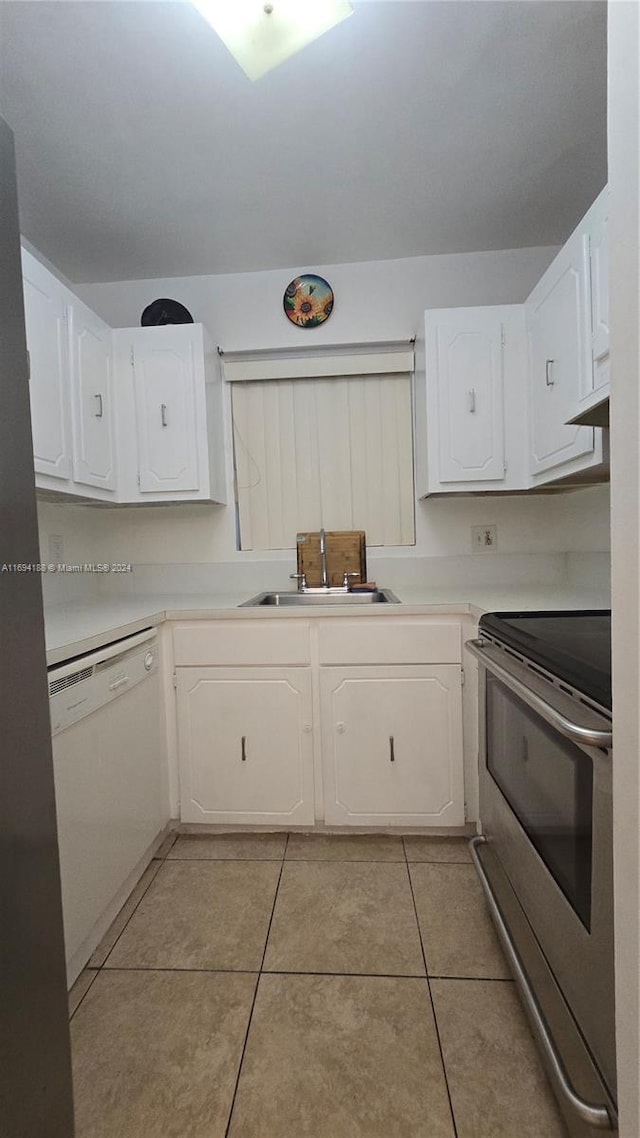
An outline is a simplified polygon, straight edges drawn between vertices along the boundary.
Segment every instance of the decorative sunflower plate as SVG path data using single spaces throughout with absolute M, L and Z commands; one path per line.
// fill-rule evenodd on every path
M 333 292 L 326 279 L 314 274 L 307 274 L 293 279 L 286 288 L 283 298 L 284 311 L 288 319 L 297 326 L 305 328 L 315 327 L 326 321 L 332 312 L 334 300 Z

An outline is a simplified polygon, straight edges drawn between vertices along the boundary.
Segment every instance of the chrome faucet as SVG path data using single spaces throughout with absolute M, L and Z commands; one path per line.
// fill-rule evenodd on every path
M 327 569 L 326 536 L 324 528 L 321 528 L 319 534 L 319 549 L 321 561 L 321 583 L 323 588 L 329 588 L 329 583 Z

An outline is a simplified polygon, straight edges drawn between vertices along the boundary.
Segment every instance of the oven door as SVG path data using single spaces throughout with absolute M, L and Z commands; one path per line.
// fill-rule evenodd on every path
M 615 1101 L 615 1053 L 613 927 L 611 724 L 607 719 L 499 647 L 477 640 L 471 649 L 480 661 L 480 815 L 484 834 L 509 881 L 558 986 Z

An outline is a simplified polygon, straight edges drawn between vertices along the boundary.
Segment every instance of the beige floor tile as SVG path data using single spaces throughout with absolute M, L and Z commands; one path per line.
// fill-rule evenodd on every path
M 406 866 L 402 864 L 327 862 L 285 862 L 268 943 L 265 968 L 272 971 L 299 972 L 365 973 L 392 975 L 424 975 L 424 964 Z
M 101 968 L 112 949 L 159 870 L 162 862 L 158 860 L 153 860 L 145 871 L 90 959 L 88 964 L 88 968 Z
M 392 979 L 380 977 L 261 976 L 228 1138 L 453 1138 L 453 1128 L 426 982 L 418 979 Z
M 241 834 L 195 835 L 180 835 L 167 856 L 169 860 L 184 859 L 235 859 L 282 860 L 286 843 L 286 834 Z
M 422 863 L 409 866 L 429 975 L 480 978 L 509 978 L 510 974 L 487 910 L 482 889 L 473 865 L 433 864 Z
M 418 835 L 404 837 L 407 860 L 411 862 L 427 862 L 466 863 L 471 861 L 467 838 L 433 837 Z
M 405 861 L 402 839 L 398 837 L 381 835 L 337 835 L 315 834 L 291 834 L 286 853 L 287 860 L 369 861 Z
M 431 985 L 456 1124 L 459 1138 L 567 1138 L 567 1133 L 545 1076 L 513 984 L 487 981 L 453 980 L 434 980 Z
M 165 861 L 153 883 L 108 959 L 106 967 L 161 968 L 192 968 L 242 970 L 256 970 L 260 967 L 281 865 L 271 862 L 212 861 Z
M 98 970 L 85 968 L 78 977 L 70 990 L 68 994 L 69 1010 L 69 1017 L 73 1015 L 98 974 Z
M 172 972 L 101 972 L 95 982 L 71 1023 L 76 1138 L 224 1138 L 256 981 L 252 975 Z

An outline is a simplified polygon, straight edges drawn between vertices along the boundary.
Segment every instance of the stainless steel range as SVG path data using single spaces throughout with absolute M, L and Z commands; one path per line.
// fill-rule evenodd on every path
M 467 645 L 480 662 L 480 815 L 483 835 L 472 840 L 472 854 L 495 922 L 571 1136 L 589 1138 L 600 1132 L 617 1132 L 614 1000 L 610 611 L 488 614 L 481 619 L 479 638 Z

